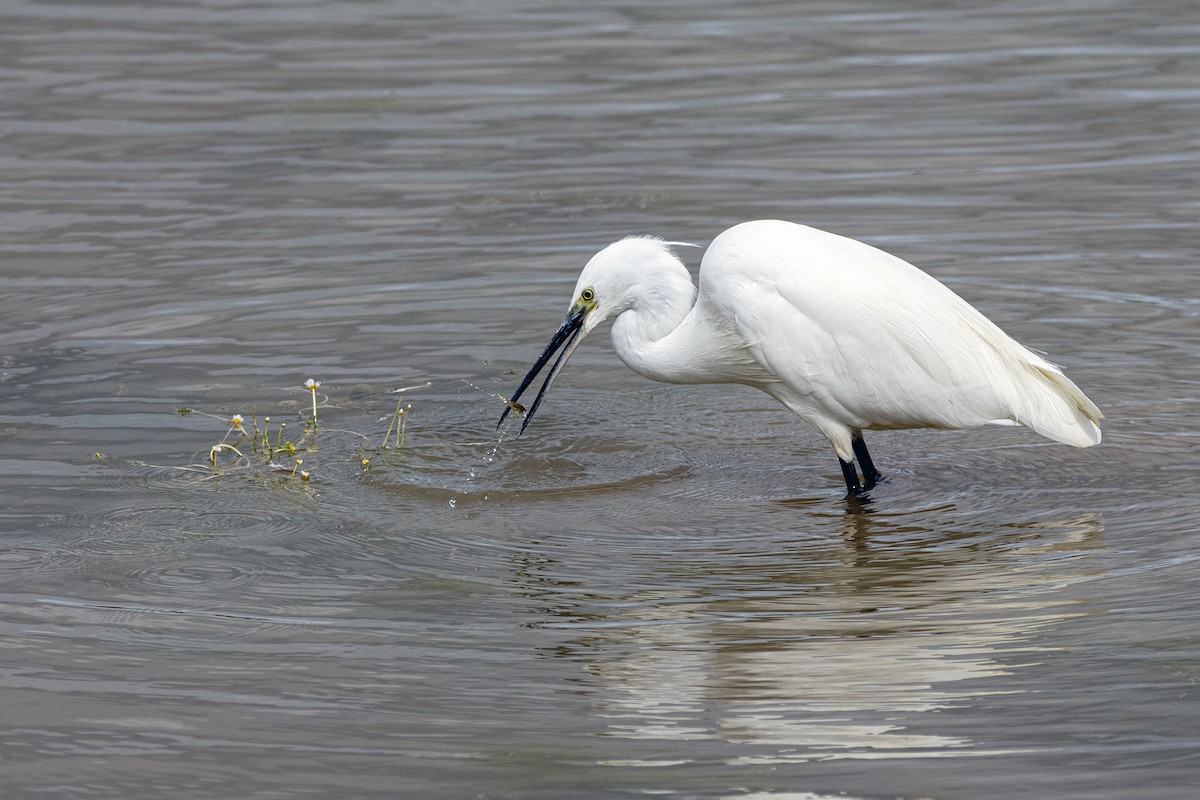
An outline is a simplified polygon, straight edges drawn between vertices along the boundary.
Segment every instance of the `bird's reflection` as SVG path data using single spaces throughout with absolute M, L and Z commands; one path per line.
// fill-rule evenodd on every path
M 695 539 L 676 549 L 630 553 L 631 563 L 582 578 L 560 558 L 522 556 L 515 578 L 536 607 L 537 625 L 564 630 L 567 635 L 545 654 L 580 663 L 577 690 L 591 696 L 608 735 L 641 739 L 712 739 L 770 746 L 747 758 L 799 760 L 843 754 L 861 758 L 970 746 L 962 736 L 939 732 L 926 712 L 953 707 L 984 691 L 1019 691 L 1019 684 L 1006 678 L 1019 667 L 1010 654 L 1031 647 L 1033 634 L 1081 611 L 1061 589 L 1088 576 L 1087 555 L 1102 546 L 1103 526 L 1098 514 L 984 527 L 953 523 L 953 509 L 933 509 L 914 515 L 852 513 L 824 518 L 812 514 L 813 531 Z

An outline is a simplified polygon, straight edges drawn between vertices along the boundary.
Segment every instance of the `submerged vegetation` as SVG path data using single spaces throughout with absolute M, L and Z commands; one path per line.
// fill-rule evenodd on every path
M 168 470 L 190 473 L 195 480 L 205 481 L 236 476 L 280 486 L 305 486 L 333 467 L 340 470 L 344 477 L 347 467 L 365 475 L 376 462 L 386 466 L 399 459 L 411 466 L 411 456 L 423 463 L 431 457 L 428 448 L 421 454 L 408 454 L 406 437 L 414 408 L 409 392 L 433 387 L 432 380 L 379 393 L 369 391 L 368 409 L 353 401 L 334 401 L 320 390 L 323 382 L 310 378 L 298 387 L 309 395 L 303 401 L 285 398 L 271 406 L 271 413 L 264 415 L 261 402 L 236 413 L 214 413 L 187 407 L 177 408 L 178 415 L 212 419 L 213 441 L 184 464 L 157 465 Z M 456 441 L 439 437 L 437 444 L 475 447 L 490 446 L 485 458 L 491 463 L 512 422 L 526 410 L 521 406 L 465 380 L 461 382 L 493 403 L 498 400 L 517 413 L 501 429 L 495 441 Z M 93 459 L 110 467 L 119 465 L 109 454 L 96 452 Z M 380 394 L 398 395 L 393 408 L 389 399 L 385 412 L 379 408 Z
M 288 428 L 288 422 L 265 415 L 260 417 L 256 408 L 251 409 L 248 417 L 238 413 L 228 417 L 187 408 L 179 408 L 180 415 L 199 415 L 218 420 L 224 424 L 224 436 L 209 448 L 203 459 L 188 465 L 185 469 L 204 473 L 209 477 L 246 473 L 259 476 L 274 475 L 292 481 L 309 482 L 321 451 L 318 435 L 318 412 L 330 404 L 328 396 L 317 394 L 322 382 L 310 378 L 302 385 L 311 395 L 310 415 L 300 417 L 303 424 L 298 436 Z M 373 444 L 369 435 L 355 431 L 328 429 L 325 433 L 348 435 L 356 440 L 356 445 L 339 451 L 337 460 L 354 462 L 363 470 L 369 469 L 371 455 L 404 448 L 407 423 L 413 407 L 411 402 L 406 403 L 403 393 L 432 385 L 428 382 L 393 390 L 401 395 L 382 440 Z

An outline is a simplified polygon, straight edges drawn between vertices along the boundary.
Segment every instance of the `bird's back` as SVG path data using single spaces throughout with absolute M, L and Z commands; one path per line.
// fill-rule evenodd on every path
M 1025 424 L 1047 437 L 1081 447 L 1099 442 L 1099 410 L 1057 367 L 1021 345 L 941 283 L 906 262 L 861 242 L 788 222 L 765 220 L 735 226 L 714 239 L 702 262 L 697 313 L 744 341 L 749 354 L 773 379 L 758 385 L 831 437 L 846 430 L 926 427 L 957 428 L 989 424 Z

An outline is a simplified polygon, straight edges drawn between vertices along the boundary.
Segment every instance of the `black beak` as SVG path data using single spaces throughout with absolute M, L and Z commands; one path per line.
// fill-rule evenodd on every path
M 583 322 L 592 306 L 577 302 L 571 308 L 563 322 L 531 369 L 507 403 L 498 423 L 498 429 L 512 409 L 524 414 L 525 418 L 517 435 L 521 435 L 532 419 L 544 396 L 560 371 L 584 337 Z M 561 347 L 562 348 L 531 406 L 526 411 L 517 401 L 537 375 Z

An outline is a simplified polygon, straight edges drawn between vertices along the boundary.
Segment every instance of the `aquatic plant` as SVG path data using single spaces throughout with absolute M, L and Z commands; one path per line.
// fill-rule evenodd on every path
M 315 428 L 317 421 L 317 390 L 321 384 L 320 382 L 310 378 L 305 383 L 305 387 L 309 389 L 312 397 L 312 410 L 311 425 Z
M 311 415 L 301 417 L 305 422 L 303 433 L 298 439 L 288 438 L 288 422 L 265 414 L 260 418 L 256 407 L 252 407 L 249 414 L 236 413 L 230 416 L 208 413 L 185 407 L 178 410 L 181 415 L 197 415 L 219 420 L 224 428 L 223 437 L 208 449 L 206 463 L 194 463 L 185 468 L 203 472 L 209 477 L 243 473 L 281 475 L 288 481 L 297 480 L 305 483 L 311 479 L 316 457 L 320 451 L 317 421 L 319 407 L 329 406 L 329 396 L 323 395 L 319 402 L 317 391 L 321 386 L 321 381 L 309 377 L 301 386 L 310 393 Z M 366 434 L 350 430 L 336 430 L 321 426 L 326 438 L 332 437 L 335 446 L 345 438 L 334 434 L 344 434 L 355 438 L 357 443 L 340 451 L 345 460 L 359 465 L 364 472 L 371 466 L 370 453 L 404 449 L 408 421 L 414 405 L 402 396 L 398 401 L 381 444 L 373 448 L 364 447 L 371 437 Z M 429 382 L 392 391 L 402 394 L 411 390 L 431 386 Z M 97 459 L 107 459 L 100 454 L 96 454 Z

